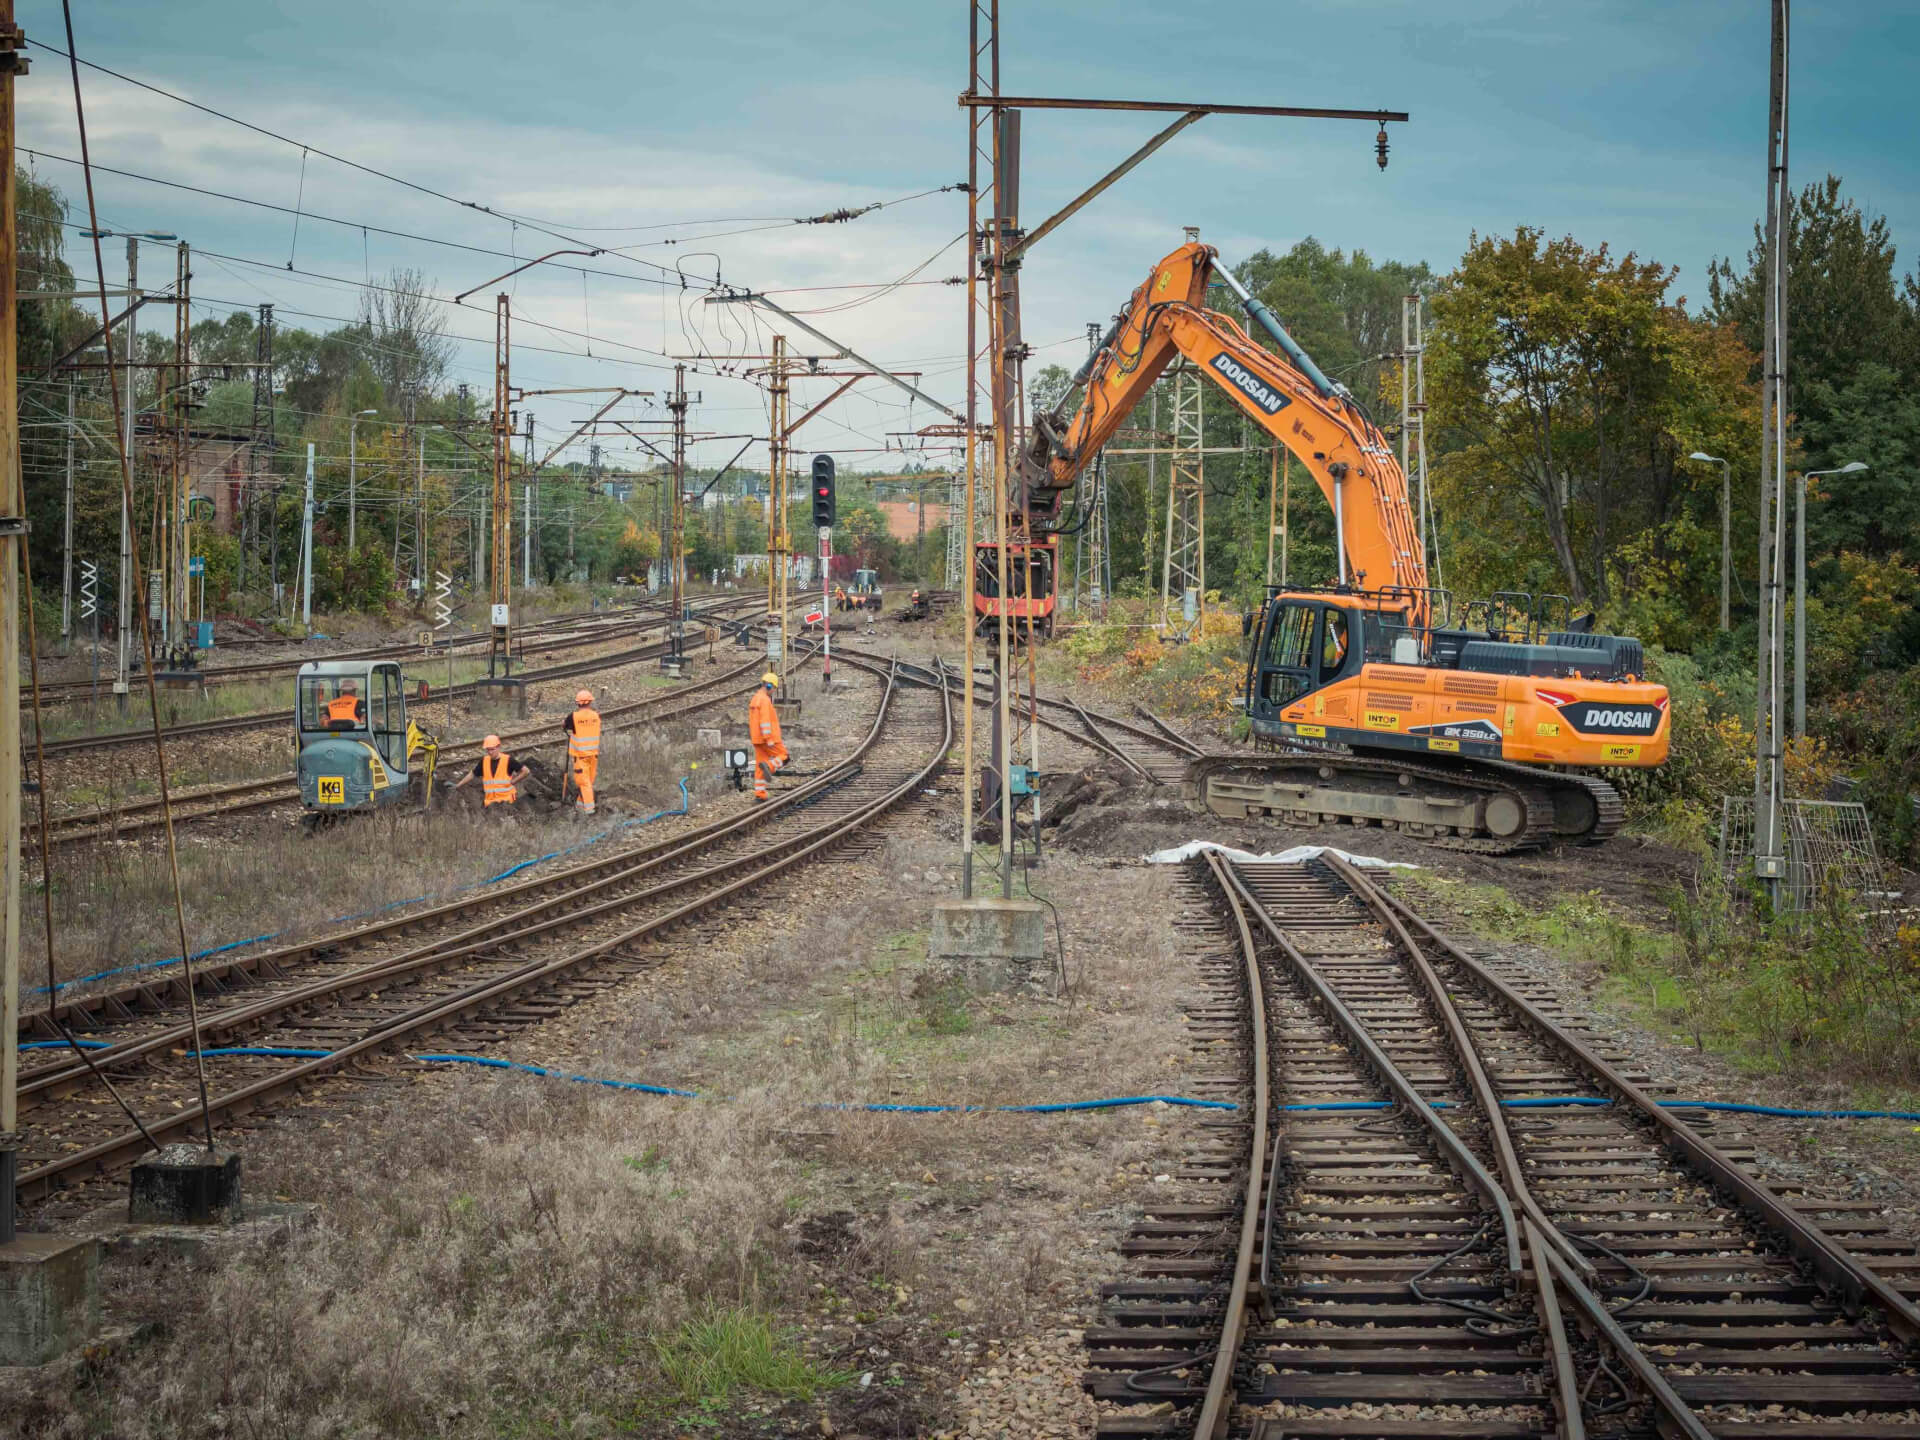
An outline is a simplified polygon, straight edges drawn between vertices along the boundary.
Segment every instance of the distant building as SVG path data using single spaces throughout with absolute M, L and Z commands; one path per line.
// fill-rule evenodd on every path
M 931 502 L 915 499 L 894 499 L 875 502 L 886 518 L 889 535 L 897 541 L 912 543 L 922 534 L 946 524 L 948 508 L 945 502 Z M 925 508 L 924 525 L 920 511 Z

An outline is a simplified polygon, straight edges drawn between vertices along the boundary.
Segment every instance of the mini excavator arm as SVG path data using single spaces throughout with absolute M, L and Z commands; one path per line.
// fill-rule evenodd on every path
M 1327 379 L 1264 307 L 1218 267 L 1214 249 L 1192 241 L 1167 257 L 1135 292 L 1099 350 L 1073 379 L 1081 397 L 1077 412 L 1039 414 L 1019 463 L 1018 494 L 1035 530 L 1049 528 L 1082 467 L 1108 441 L 1171 361 L 1183 354 L 1305 465 L 1338 517 L 1351 583 L 1371 589 L 1403 588 L 1415 623 L 1424 623 L 1427 609 L 1425 558 L 1417 536 L 1404 475 L 1383 435 L 1345 391 Z M 1277 355 L 1258 344 L 1233 319 L 1205 307 L 1206 286 L 1217 272 L 1246 302 L 1250 313 L 1288 353 Z

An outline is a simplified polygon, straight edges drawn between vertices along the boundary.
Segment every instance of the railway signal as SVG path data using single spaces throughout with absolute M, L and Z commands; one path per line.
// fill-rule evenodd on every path
M 822 673 L 823 689 L 831 685 L 831 628 L 829 595 L 832 548 L 831 539 L 835 515 L 835 463 L 830 455 L 820 454 L 813 457 L 812 466 L 813 520 L 818 532 L 822 595 L 823 668 Z
M 822 454 L 812 457 L 812 500 L 813 522 L 817 529 L 829 529 L 835 524 L 835 463 L 831 456 Z

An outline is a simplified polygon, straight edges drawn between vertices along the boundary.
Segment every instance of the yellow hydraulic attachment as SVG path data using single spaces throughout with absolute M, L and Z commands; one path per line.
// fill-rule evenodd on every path
M 424 779 L 421 797 L 422 808 L 430 807 L 439 746 L 436 737 L 423 730 L 415 720 L 410 719 L 408 724 L 407 739 L 409 770 L 415 770 L 415 760 L 424 761 L 418 770 Z

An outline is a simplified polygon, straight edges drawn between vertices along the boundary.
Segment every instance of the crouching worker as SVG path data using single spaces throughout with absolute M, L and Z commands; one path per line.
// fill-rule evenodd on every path
M 474 780 L 481 782 L 483 793 L 483 807 L 506 806 L 500 813 L 509 813 L 518 796 L 517 784 L 528 777 L 529 770 L 504 751 L 498 735 L 487 735 L 483 742 L 483 754 L 473 770 L 456 783 L 455 789 L 463 788 Z
M 756 801 L 768 800 L 768 780 L 788 762 L 789 754 L 782 741 L 778 713 L 773 701 L 773 693 L 779 682 L 778 675 L 770 671 L 763 675 L 761 687 L 754 692 L 749 706 L 749 731 L 755 753 L 754 796 Z

